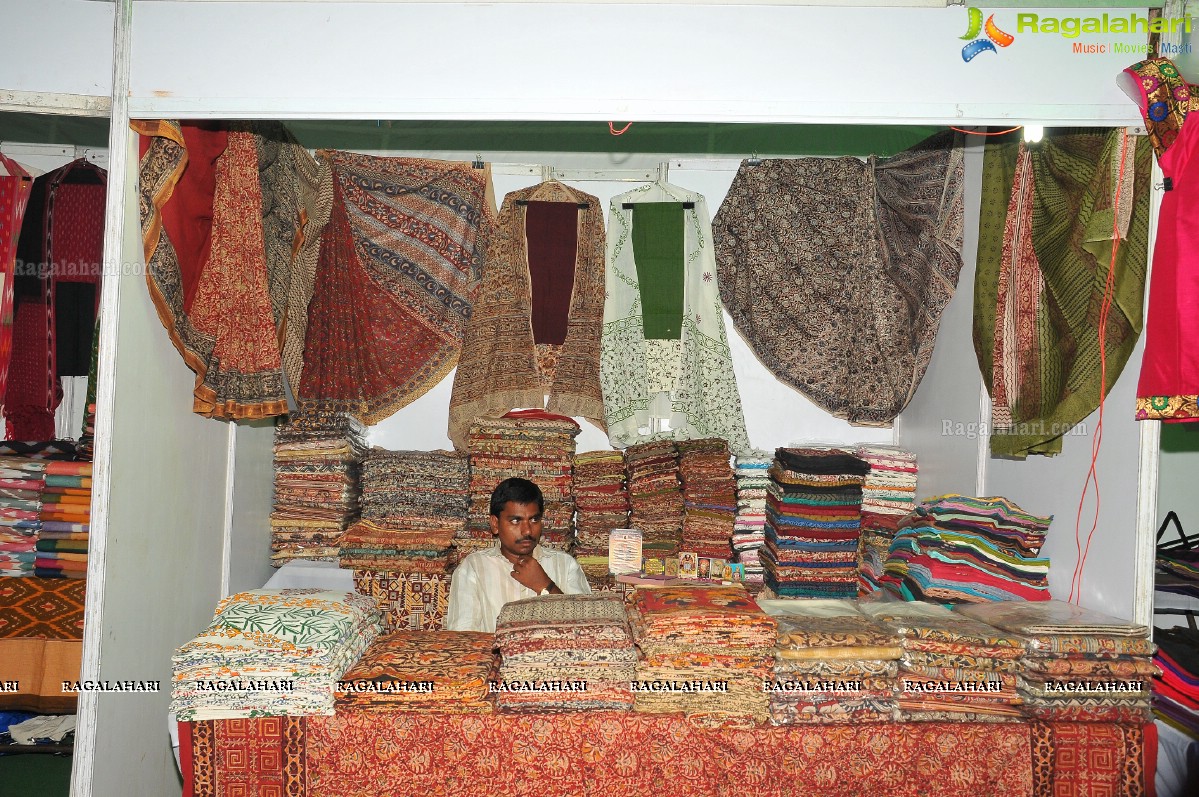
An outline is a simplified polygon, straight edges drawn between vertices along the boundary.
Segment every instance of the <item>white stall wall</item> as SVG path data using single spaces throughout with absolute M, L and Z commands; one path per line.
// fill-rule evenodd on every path
M 610 119 L 614 120 L 968 122 L 1021 120 L 1136 123 L 1136 112 L 1115 86 L 1112 77 L 1139 57 L 1113 51 L 1114 45 L 1144 43 L 1144 35 L 1090 35 L 1071 40 L 1058 34 L 1019 32 L 1014 8 L 995 11 L 997 25 L 1016 36 L 1010 46 L 963 61 L 966 8 L 866 8 L 654 5 L 253 2 L 136 2 L 130 108 L 132 115 L 279 118 Z M 1108 52 L 1084 55 L 1073 52 L 1073 44 L 1103 42 Z M 1079 17 L 1079 9 L 1038 11 L 1044 16 Z
M 105 114 L 112 91 L 114 15 L 114 3 L 83 0 L 38 0 L 34 2 L 10 0 L 3 3 L 3 28 L 10 37 L 10 43 L 0 61 L 0 108 L 56 113 L 86 109 Z

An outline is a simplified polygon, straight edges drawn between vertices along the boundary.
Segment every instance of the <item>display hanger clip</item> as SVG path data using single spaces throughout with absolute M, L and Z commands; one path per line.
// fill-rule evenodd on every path
M 747 165 L 752 166 L 757 166 L 761 164 L 762 160 L 755 150 L 746 161 Z
M 480 153 L 477 153 L 474 160 L 471 163 L 472 168 L 477 169 L 483 169 L 485 166 Z

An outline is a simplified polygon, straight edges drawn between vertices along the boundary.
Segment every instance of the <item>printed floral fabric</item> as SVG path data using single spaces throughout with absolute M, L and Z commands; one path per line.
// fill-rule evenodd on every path
M 611 444 L 620 448 L 653 439 L 698 439 L 716 437 L 726 440 L 734 454 L 750 451 L 739 393 L 735 379 L 717 284 L 708 210 L 704 196 L 664 183 L 654 183 L 614 197 L 610 205 L 607 250 L 606 293 L 601 341 L 601 373 L 605 418 Z M 679 338 L 671 340 L 646 340 L 642 315 L 642 298 L 632 237 L 637 203 L 684 203 L 684 248 L 683 316 Z M 669 422 L 669 431 L 658 428 L 660 422 Z
M 856 797 L 937 795 L 941 797 L 1024 797 L 1033 789 L 1029 726 L 922 723 L 771 727 L 735 724 L 712 728 L 677 715 L 643 715 L 608 712 L 521 716 L 432 716 L 347 712 L 333 717 L 275 718 L 268 729 L 232 721 L 193 723 L 191 751 L 193 797 L 392 797 L 398 793 L 435 797 L 482 794 L 558 797 L 569 795 L 714 797 L 732 794 L 778 797 L 821 794 Z M 930 773 L 935 773 L 936 789 L 930 793 Z
M 850 615 L 835 617 L 795 617 L 787 615 L 778 615 L 778 645 L 780 649 L 785 648 L 881 646 L 898 647 L 899 641 L 895 634 L 867 617 Z
M 810 158 L 767 160 L 756 165 L 742 164 L 713 224 L 722 299 L 735 324 L 764 365 L 782 381 L 799 390 L 830 413 L 860 424 L 888 424 L 912 398 L 929 364 L 942 312 L 952 298 L 962 263 L 964 158 L 960 137 L 947 132 L 889 158 Z

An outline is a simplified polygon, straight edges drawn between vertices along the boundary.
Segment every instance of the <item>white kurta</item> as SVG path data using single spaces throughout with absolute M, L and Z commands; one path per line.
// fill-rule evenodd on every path
M 512 577 L 512 563 L 501 554 L 498 544 L 491 548 L 471 554 L 464 558 L 452 575 L 448 609 L 443 626 L 444 630 L 495 632 L 498 614 L 503 605 L 510 602 L 538 596 L 535 592 L 521 584 Z M 532 554 L 553 582 L 566 594 L 584 594 L 592 592 L 582 570 L 574 558 L 565 553 L 537 545 Z

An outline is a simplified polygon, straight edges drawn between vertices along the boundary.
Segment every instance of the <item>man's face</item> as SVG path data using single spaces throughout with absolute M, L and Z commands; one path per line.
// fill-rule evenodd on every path
M 510 501 L 505 503 L 498 517 L 494 515 L 489 516 L 492 533 L 499 539 L 501 552 L 510 558 L 514 557 L 521 558 L 531 555 L 542 534 L 542 518 L 536 502 L 520 503 Z

